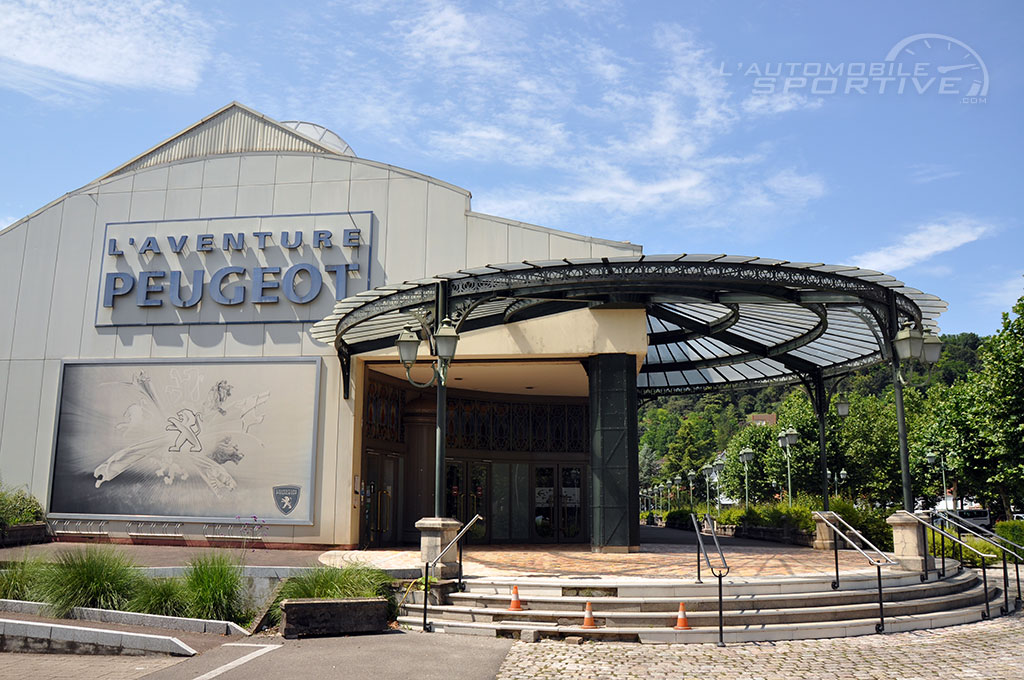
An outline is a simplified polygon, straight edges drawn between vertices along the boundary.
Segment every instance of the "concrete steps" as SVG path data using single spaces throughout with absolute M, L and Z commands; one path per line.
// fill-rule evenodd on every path
M 539 579 L 526 577 L 519 579 L 467 579 L 465 592 L 450 592 L 445 604 L 429 606 L 429 619 L 435 631 L 464 634 L 518 636 L 525 631 L 535 631 L 541 637 L 579 636 L 587 639 L 624 640 L 647 642 L 718 642 L 717 580 L 713 579 L 697 585 L 691 581 L 590 579 Z M 873 634 L 878 621 L 877 582 L 875 573 L 843 574 L 841 589 L 831 590 L 831 579 L 820 577 L 724 582 L 723 587 L 724 637 L 726 642 L 821 638 Z M 885 628 L 886 632 L 932 628 L 981 620 L 986 596 L 979 575 L 969 570 L 958 574 L 951 570 L 949 578 L 921 583 L 919 574 L 899 571 L 883 573 L 883 599 L 885 603 Z M 398 622 L 409 627 L 422 626 L 422 592 L 403 606 Z M 691 631 L 674 631 L 679 603 L 685 602 Z M 598 629 L 582 629 L 585 603 L 591 602 Z M 998 615 L 1002 592 L 990 582 L 988 594 L 993 614 Z M 523 611 L 508 611 L 511 587 L 518 586 Z

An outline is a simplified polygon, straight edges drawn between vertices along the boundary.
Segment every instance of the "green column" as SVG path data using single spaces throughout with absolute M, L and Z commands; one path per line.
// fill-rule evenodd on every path
M 591 357 L 588 362 L 591 440 L 590 459 L 591 481 L 591 534 L 592 550 L 596 552 L 628 551 L 639 547 L 639 505 L 636 358 L 629 354 L 603 354 Z

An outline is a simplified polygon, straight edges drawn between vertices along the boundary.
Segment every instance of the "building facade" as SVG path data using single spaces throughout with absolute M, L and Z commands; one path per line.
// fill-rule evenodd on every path
M 0 303 L 0 478 L 8 485 L 25 485 L 41 502 L 61 535 L 210 543 L 244 536 L 248 525 L 266 523 L 268 544 L 377 546 L 416 542 L 415 520 L 433 513 L 434 392 L 413 388 L 390 347 L 360 354 L 344 369 L 335 346 L 314 341 L 309 330 L 344 299 L 372 289 L 490 263 L 637 256 L 640 246 L 572 234 L 473 212 L 469 191 L 421 174 L 357 157 L 346 143 L 326 129 L 307 123 L 280 123 L 234 102 L 82 188 L 69 193 L 0 232 L 0 276 L 8 293 Z M 485 542 L 587 541 L 590 537 L 591 386 L 581 360 L 597 354 L 624 356 L 638 368 L 648 348 L 642 310 L 614 307 L 577 310 L 488 329 L 463 337 L 449 383 L 445 508 L 450 516 L 486 515 L 472 539 Z

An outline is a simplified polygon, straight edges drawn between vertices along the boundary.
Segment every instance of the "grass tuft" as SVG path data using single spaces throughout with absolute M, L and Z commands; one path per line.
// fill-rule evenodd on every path
M 39 580 L 39 593 L 55 615 L 65 618 L 74 607 L 92 607 L 108 609 L 123 609 L 132 598 L 142 578 L 133 562 L 123 554 L 114 550 L 91 546 L 83 550 L 70 551 L 60 554 L 55 562 L 47 565 L 42 569 Z
M 169 616 L 185 617 L 189 615 L 189 603 L 184 581 L 179 578 L 157 578 L 141 580 L 134 596 L 128 604 L 128 610 L 136 612 Z
M 45 565 L 40 559 L 27 558 L 16 562 L 9 563 L 7 567 L 0 572 L 0 599 L 25 600 L 34 600 L 38 598 L 39 582 Z
M 187 595 L 189 616 L 196 618 L 232 621 L 241 625 L 246 625 L 253 615 L 252 609 L 248 607 L 244 597 L 243 580 L 241 567 L 233 562 L 228 556 L 219 553 L 192 558 L 184 576 L 184 584 Z
M 274 605 L 270 612 L 270 621 L 276 625 L 280 620 L 279 602 L 285 599 L 318 598 L 327 599 L 369 597 L 384 597 L 389 602 L 389 616 L 394 617 L 396 609 L 396 605 L 392 579 L 385 571 L 361 564 L 352 564 L 341 568 L 333 567 L 318 567 L 299 575 L 288 578 L 281 587 Z

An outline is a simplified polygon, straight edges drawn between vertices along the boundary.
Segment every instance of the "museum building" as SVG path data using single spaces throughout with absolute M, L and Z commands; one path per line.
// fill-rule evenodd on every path
M 589 542 L 596 550 L 630 550 L 637 542 L 636 406 L 639 398 L 799 380 L 817 395 L 828 378 L 887 359 L 888 340 L 905 324 L 931 330 L 945 303 L 883 274 L 851 267 L 718 255 L 644 256 L 639 245 L 587 237 L 472 211 L 469 191 L 412 171 L 357 157 L 341 138 L 317 124 L 276 121 L 234 102 L 87 185 L 51 203 L 0 232 L 0 277 L 9 293 L 0 304 L 0 480 L 26 487 L 42 501 L 58 537 L 215 544 L 247 537 L 258 524 L 268 545 L 373 547 L 418 543 L 417 519 L 435 515 L 436 486 L 443 514 L 463 521 L 479 513 L 470 540 L 497 543 Z M 460 337 L 448 374 L 440 429 L 436 393 L 432 381 L 430 342 L 421 345 L 416 365 L 404 366 L 394 344 L 406 328 L 427 341 L 447 318 Z M 435 472 L 438 429 L 445 445 L 441 483 Z

